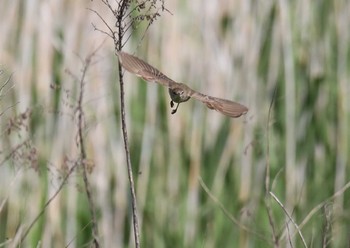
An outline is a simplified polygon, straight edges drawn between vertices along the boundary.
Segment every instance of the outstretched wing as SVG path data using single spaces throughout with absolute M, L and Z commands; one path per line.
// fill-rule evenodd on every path
M 144 61 L 134 56 L 129 54 L 122 51 L 118 51 L 117 54 L 120 62 L 124 69 L 142 78 L 147 81 L 154 82 L 156 82 L 164 86 L 169 87 L 174 81 L 169 78 L 161 72 L 155 68 Z
M 205 103 L 209 109 L 213 109 L 227 116 L 234 118 L 240 117 L 248 112 L 248 108 L 245 106 L 236 102 L 235 102 L 228 100 L 210 96 L 200 93 L 196 91 L 192 90 L 192 97 Z

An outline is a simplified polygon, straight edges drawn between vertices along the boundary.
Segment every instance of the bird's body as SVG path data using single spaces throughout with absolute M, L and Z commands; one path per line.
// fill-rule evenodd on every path
M 191 97 L 191 89 L 184 84 L 175 82 L 169 87 L 168 91 L 171 98 L 172 99 L 170 103 L 171 109 L 174 105 L 174 102 L 178 104 L 177 105 L 176 108 L 172 110 L 172 114 L 176 113 L 177 110 L 180 103 L 188 101 Z
M 178 107 L 180 103 L 185 102 L 192 98 L 199 100 L 206 104 L 208 108 L 216 110 L 227 116 L 235 118 L 247 113 L 248 108 L 238 103 L 228 100 L 214 97 L 203 94 L 192 89 L 185 84 L 176 82 L 168 77 L 164 74 L 155 68 L 144 61 L 134 56 L 124 52 L 118 50 L 117 54 L 120 62 L 124 69 L 142 78 L 147 81 L 154 82 L 158 83 L 169 88 L 169 94 L 172 99 L 170 103 L 173 108 L 174 102 L 177 103 L 176 108 L 172 110 L 172 114 L 176 113 Z
M 187 95 L 181 94 L 181 92 L 179 88 L 175 89 L 170 89 L 169 87 L 169 94 L 173 102 L 178 103 L 180 103 L 188 101 L 191 97 Z

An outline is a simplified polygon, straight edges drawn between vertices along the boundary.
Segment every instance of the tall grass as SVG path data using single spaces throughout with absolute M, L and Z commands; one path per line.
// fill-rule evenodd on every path
M 130 141 L 131 159 L 136 185 L 142 247 L 303 247 L 299 229 L 308 247 L 349 247 L 350 194 L 347 190 L 350 182 L 349 142 L 350 44 L 350 1 L 246 1 L 222 0 L 218 1 L 166 1 L 165 5 L 172 14 L 165 12 L 149 28 L 144 39 L 145 24 L 139 26 L 124 49 L 146 60 L 176 81 L 184 82 L 201 92 L 241 102 L 251 109 L 244 118 L 230 119 L 206 108 L 200 102 L 192 101 L 182 104 L 175 115 L 171 115 L 167 90 L 125 73 L 126 114 Z M 0 76 L 0 246 L 14 247 L 50 198 L 56 193 L 70 169 L 81 158 L 77 144 L 77 101 L 80 90 L 78 82 L 84 59 L 101 44 L 86 75 L 84 93 L 84 136 L 92 195 L 96 206 L 100 242 L 103 247 L 133 247 L 131 210 L 124 150 L 121 133 L 117 62 L 112 41 L 90 24 L 104 30 L 104 24 L 88 7 L 99 12 L 112 27 L 116 21 L 100 1 L 5 1 L 0 1 L 0 69 L 4 71 Z M 91 219 L 88 202 L 83 189 L 83 170 L 76 169 L 30 231 L 21 247 L 82 247 L 92 241 Z M 276 93 L 269 118 L 268 113 L 275 89 Z M 278 198 L 280 204 L 266 192 L 266 188 Z M 271 179 L 265 188 L 266 175 Z

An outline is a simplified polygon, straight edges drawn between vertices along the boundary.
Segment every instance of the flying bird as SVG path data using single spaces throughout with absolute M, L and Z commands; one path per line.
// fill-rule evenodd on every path
M 167 87 L 169 90 L 169 94 L 171 98 L 170 105 L 172 109 L 172 114 L 176 113 L 180 103 L 185 102 L 192 98 L 196 99 L 204 103 L 209 109 L 213 109 L 227 116 L 234 118 L 240 117 L 248 112 L 248 108 L 243 105 L 236 102 L 207 95 L 203 94 L 192 89 L 185 84 L 176 82 L 168 77 L 157 69 L 140 59 L 135 56 L 129 54 L 122 51 L 118 51 L 117 54 L 119 61 L 124 69 L 147 81 L 151 82 L 155 82 Z M 174 103 L 177 103 L 177 105 L 174 109 Z

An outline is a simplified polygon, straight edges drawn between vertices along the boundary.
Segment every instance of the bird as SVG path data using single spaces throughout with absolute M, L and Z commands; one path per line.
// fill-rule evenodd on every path
M 154 82 L 164 86 L 168 88 L 169 94 L 171 99 L 170 104 L 172 111 L 171 113 L 174 114 L 177 112 L 180 103 L 187 102 L 191 98 L 198 100 L 205 104 L 209 109 L 215 110 L 229 117 L 233 118 L 237 118 L 247 113 L 249 108 L 239 103 L 232 101 L 220 98 L 207 95 L 194 90 L 185 84 L 177 82 L 171 79 L 157 69 L 141 59 L 135 56 L 130 54 L 123 51 L 117 51 L 116 54 L 123 68 L 127 71 L 149 82 Z M 178 105 L 174 108 L 175 103 Z

